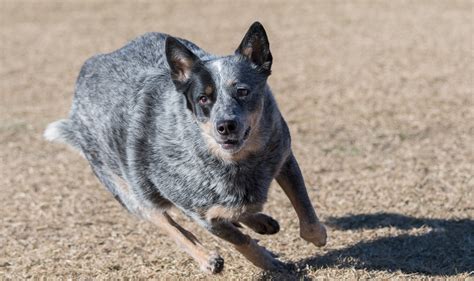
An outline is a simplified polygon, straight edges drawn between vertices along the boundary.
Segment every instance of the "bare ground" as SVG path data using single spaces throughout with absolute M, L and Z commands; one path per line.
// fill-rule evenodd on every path
M 295 264 L 296 271 L 280 275 L 261 271 L 252 266 L 226 244 L 213 238 L 186 218 L 177 214 L 179 221 L 201 238 L 209 248 L 217 248 L 226 260 L 225 271 L 214 279 L 317 278 L 349 279 L 362 278 L 412 278 L 435 277 L 466 278 L 474 272 L 474 184 L 473 31 L 472 1 L 206 1 L 123 2 L 119 1 L 0 1 L 0 80 L 0 277 L 20 278 L 46 276 L 109 278 L 116 277 L 173 278 L 212 278 L 200 272 L 190 258 L 175 247 L 172 241 L 158 232 L 156 228 L 127 214 L 93 176 L 86 162 L 64 146 L 46 143 L 40 136 L 47 123 L 67 115 L 76 76 L 82 63 L 94 53 L 113 51 L 131 39 L 147 31 L 161 31 L 190 39 L 206 49 L 219 54 L 230 54 L 236 47 L 247 28 L 254 20 L 259 20 L 267 27 L 275 60 L 270 83 L 293 134 L 293 147 L 305 175 L 310 195 L 322 219 L 330 225 L 328 246 L 318 249 L 299 239 L 296 217 L 287 198 L 276 184 L 272 188 L 266 211 L 280 221 L 282 232 L 273 236 L 253 235 L 285 261 Z

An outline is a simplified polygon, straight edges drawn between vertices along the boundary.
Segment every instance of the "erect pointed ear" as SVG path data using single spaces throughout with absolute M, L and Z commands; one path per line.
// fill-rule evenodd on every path
M 237 54 L 244 56 L 259 67 L 259 70 L 269 75 L 271 74 L 272 56 L 270 50 L 269 42 L 265 31 L 261 23 L 257 21 L 252 24 L 243 39 L 239 46 L 235 52 Z
M 171 72 L 171 76 L 173 81 L 183 83 L 189 79 L 193 65 L 200 59 L 174 37 L 170 36 L 166 38 L 165 45 L 166 58 L 170 67 Z

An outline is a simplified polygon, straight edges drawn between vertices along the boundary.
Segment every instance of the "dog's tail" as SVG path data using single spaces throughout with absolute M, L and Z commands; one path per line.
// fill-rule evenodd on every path
M 43 134 L 44 138 L 49 141 L 63 143 L 68 144 L 77 150 L 81 151 L 81 147 L 75 135 L 73 126 L 73 122 L 69 119 L 62 119 L 49 124 Z

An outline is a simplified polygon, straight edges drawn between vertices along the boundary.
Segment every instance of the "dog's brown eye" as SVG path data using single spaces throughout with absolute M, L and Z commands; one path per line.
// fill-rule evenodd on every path
M 238 96 L 243 97 L 248 95 L 249 94 L 249 90 L 244 88 L 238 88 L 237 91 Z
M 208 97 L 204 96 L 201 96 L 199 99 L 199 103 L 202 104 L 206 104 L 208 101 Z

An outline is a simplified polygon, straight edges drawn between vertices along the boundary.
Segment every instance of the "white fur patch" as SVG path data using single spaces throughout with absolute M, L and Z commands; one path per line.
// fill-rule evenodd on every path
M 222 62 L 221 60 L 217 60 L 212 63 L 213 67 L 216 71 L 218 79 L 218 81 L 216 81 L 216 85 L 219 91 L 223 91 L 224 90 L 223 88 L 224 78 L 222 74 L 223 68 L 224 67 Z
M 81 156 L 85 158 L 84 154 L 83 153 L 80 149 L 81 148 L 76 147 L 68 141 L 69 140 L 65 137 L 61 127 L 65 125 L 65 124 L 68 120 L 62 119 L 64 120 L 59 120 L 49 124 L 43 134 L 43 136 L 47 141 L 56 142 L 67 144 L 75 151 L 79 153 Z
M 55 122 L 49 124 L 43 134 L 43 136 L 46 140 L 51 141 L 61 142 L 65 142 L 65 141 L 61 134 L 60 127 L 62 120 L 59 120 Z
M 220 60 L 217 60 L 213 63 L 216 68 L 218 73 L 220 74 L 222 71 L 222 66 L 223 68 L 222 63 Z

